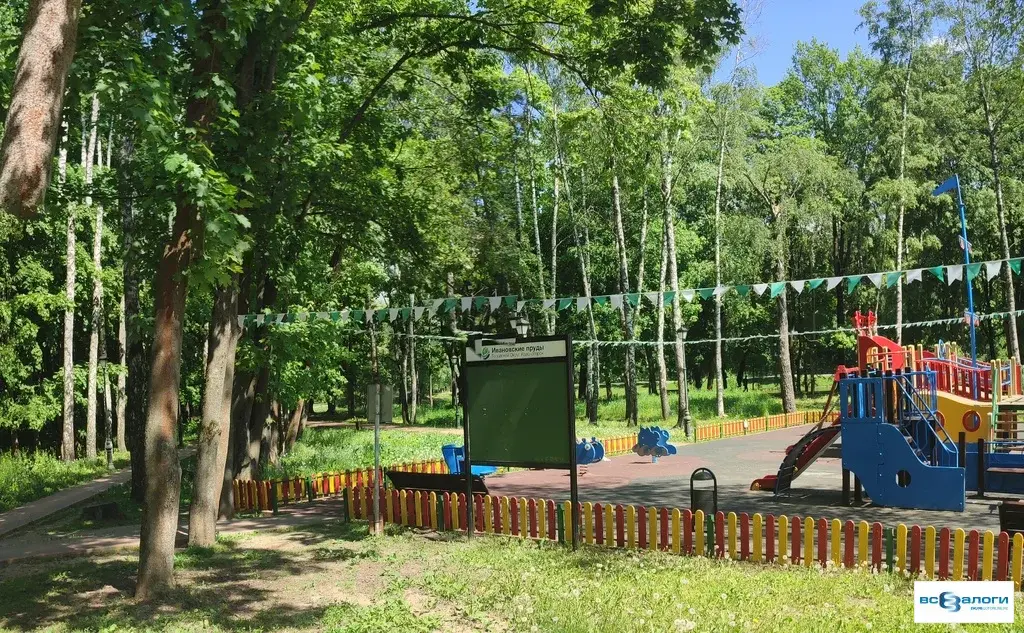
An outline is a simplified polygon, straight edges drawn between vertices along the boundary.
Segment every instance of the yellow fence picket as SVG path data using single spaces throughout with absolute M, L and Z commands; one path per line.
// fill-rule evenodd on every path
M 952 574 L 952 580 L 959 581 L 963 579 L 964 550 L 965 540 L 965 533 L 963 529 L 959 528 L 954 532 L 954 558 Z
M 778 519 L 778 536 L 777 559 L 780 564 L 786 564 L 788 561 L 787 553 L 788 535 L 788 519 L 785 515 L 781 515 Z
M 593 505 L 589 502 L 585 502 L 582 507 L 583 513 L 583 524 L 584 540 L 586 544 L 593 544 L 594 533 L 593 528 Z
M 634 549 L 636 542 L 636 510 L 634 506 L 630 505 L 626 507 L 626 535 L 627 547 L 630 549 Z
M 924 570 L 926 578 L 930 579 L 934 579 L 935 575 L 935 551 L 936 529 L 932 526 L 927 526 L 925 530 L 925 542 L 924 565 Z
M 842 558 L 843 556 L 841 544 L 842 530 L 842 522 L 838 519 L 833 519 L 830 526 L 831 530 L 831 560 L 833 565 L 837 568 L 842 567 Z
M 811 567 L 814 559 L 814 544 L 815 522 L 812 517 L 806 517 L 804 521 L 804 531 L 803 535 L 804 541 L 804 545 L 803 562 L 805 567 Z
M 982 580 L 992 580 L 994 551 L 994 535 L 990 530 L 986 530 L 983 536 L 983 559 Z
M 752 561 L 758 563 L 762 562 L 763 523 L 762 515 L 755 513 L 753 517 Z
M 697 510 L 694 516 L 694 524 L 695 546 L 693 554 L 699 556 L 704 556 L 706 551 L 705 544 L 705 516 L 703 510 Z
M 728 531 L 727 533 L 729 558 L 734 560 L 738 558 L 737 553 L 737 515 L 733 512 L 729 512 L 727 516 L 728 524 L 727 523 Z
M 907 546 L 907 526 L 901 522 L 897 527 L 896 532 L 896 569 L 904 573 L 909 567 L 906 554 Z
M 681 514 L 680 509 L 676 508 L 672 510 L 671 517 L 671 542 L 672 552 L 677 555 L 681 553 Z
M 860 521 L 858 525 L 858 534 L 857 539 L 858 553 L 858 557 L 857 561 L 859 566 L 867 566 L 868 562 L 868 556 L 869 540 L 868 536 L 869 530 L 869 524 L 865 521 Z

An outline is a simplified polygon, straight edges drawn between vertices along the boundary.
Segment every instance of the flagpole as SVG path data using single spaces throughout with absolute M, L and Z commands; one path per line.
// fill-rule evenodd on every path
M 972 367 L 977 368 L 975 317 L 973 298 L 973 289 L 970 276 L 970 243 L 968 239 L 965 205 L 962 198 L 961 188 L 958 173 L 954 175 L 935 188 L 931 195 L 937 196 L 951 189 L 956 188 L 958 208 L 960 218 L 962 247 L 964 252 L 964 274 L 962 278 L 966 285 L 968 306 L 967 315 L 970 337 Z M 976 398 L 977 392 L 976 375 L 972 381 L 972 393 Z

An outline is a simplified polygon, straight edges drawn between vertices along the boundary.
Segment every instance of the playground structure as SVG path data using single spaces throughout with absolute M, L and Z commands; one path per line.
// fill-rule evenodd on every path
M 844 502 L 848 502 L 848 476 L 853 473 L 855 496 L 859 499 L 861 486 L 875 505 L 920 509 L 963 511 L 967 490 L 1024 494 L 1024 406 L 1020 366 L 1012 361 L 983 363 L 961 357 L 955 345 L 940 343 L 931 351 L 920 346 L 903 346 L 877 334 L 876 315 L 857 313 L 853 320 L 858 336 L 858 367 L 838 366 L 826 407 L 817 425 L 788 450 L 777 474 L 754 480 L 751 490 L 771 490 L 777 495 L 788 494 L 793 480 L 808 469 L 826 450 L 842 437 L 841 450 L 844 473 Z
M 657 426 L 650 427 L 640 427 L 637 438 L 637 443 L 633 448 L 633 452 L 640 456 L 650 456 L 654 459 L 666 456 L 677 454 L 677 449 L 674 445 L 667 443 L 670 437 L 668 431 Z
M 592 438 L 579 440 L 576 445 L 576 461 L 577 465 L 586 465 L 600 462 L 605 459 L 605 449 L 603 443 L 596 438 Z
M 442 455 L 449 474 L 458 475 L 463 474 L 465 460 L 464 447 L 451 444 L 442 445 Z M 475 465 L 471 467 L 471 474 L 478 476 L 485 476 L 493 474 L 498 471 L 497 467 L 482 465 Z

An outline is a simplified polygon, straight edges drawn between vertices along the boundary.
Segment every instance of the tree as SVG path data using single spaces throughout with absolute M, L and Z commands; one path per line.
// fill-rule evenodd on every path
M 0 208 L 19 216 L 28 216 L 42 204 L 49 184 L 68 72 L 74 57 L 82 0 L 30 0 L 14 80 L 14 87 L 7 113 L 0 153 Z

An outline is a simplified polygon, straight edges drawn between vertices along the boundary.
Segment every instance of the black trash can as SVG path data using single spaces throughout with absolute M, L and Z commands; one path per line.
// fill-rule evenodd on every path
M 699 510 L 703 511 L 706 517 L 713 517 L 717 511 L 717 479 L 710 469 L 701 467 L 693 471 L 690 478 L 690 493 L 691 511 L 695 513 Z

